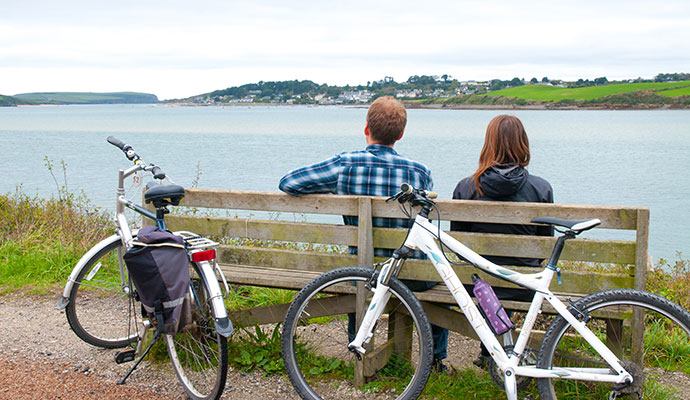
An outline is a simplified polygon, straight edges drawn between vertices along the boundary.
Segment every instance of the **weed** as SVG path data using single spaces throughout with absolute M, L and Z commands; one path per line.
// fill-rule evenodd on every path
M 249 328 L 243 328 L 228 345 L 228 354 L 229 362 L 236 368 L 247 373 L 254 370 L 260 370 L 266 375 L 272 375 L 285 372 L 281 354 L 281 343 L 280 324 L 277 324 L 271 333 L 264 332 L 258 325 L 253 327 L 253 331 Z

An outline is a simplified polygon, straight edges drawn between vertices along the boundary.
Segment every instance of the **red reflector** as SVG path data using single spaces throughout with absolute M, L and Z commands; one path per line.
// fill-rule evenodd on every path
M 198 252 L 192 254 L 192 261 L 196 262 L 207 261 L 211 260 L 216 258 L 216 253 L 215 249 L 211 249 L 211 250 L 202 251 Z

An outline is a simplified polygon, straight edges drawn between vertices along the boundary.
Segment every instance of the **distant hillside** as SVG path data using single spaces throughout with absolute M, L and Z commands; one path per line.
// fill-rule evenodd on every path
M 40 104 L 143 104 L 158 103 L 159 101 L 156 95 L 143 93 L 129 92 L 100 93 L 84 92 L 40 92 L 38 93 L 28 93 L 18 94 L 14 96 L 19 99 L 34 102 Z
M 17 98 L 12 96 L 8 96 L 0 95 L 0 107 L 7 106 L 12 106 L 28 104 L 35 104 L 32 102 L 28 101 Z
M 583 100 L 581 101 L 593 100 L 609 96 L 638 91 L 653 91 L 669 97 L 688 95 L 689 91 L 690 81 L 681 81 L 679 82 L 671 82 L 625 83 L 573 88 L 539 85 L 528 85 L 499 90 L 487 94 L 490 96 L 501 96 L 509 98 L 515 98 L 551 102 L 557 102 L 563 100 Z
M 494 107 L 528 107 L 557 108 L 561 107 L 632 108 L 644 109 L 653 108 L 690 108 L 690 80 L 683 80 L 674 82 L 650 82 L 614 83 L 580 87 L 566 87 L 562 85 L 555 86 L 548 84 L 526 84 L 480 94 L 461 95 L 445 99 L 424 99 L 413 103 L 413 105 L 424 106 L 462 107 L 466 106 L 473 107 L 489 106 Z

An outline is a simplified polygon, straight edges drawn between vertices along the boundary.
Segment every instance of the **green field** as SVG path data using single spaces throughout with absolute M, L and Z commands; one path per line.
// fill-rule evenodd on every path
M 681 96 L 690 94 L 690 81 L 680 81 L 682 82 L 662 83 L 636 83 L 616 84 L 575 88 L 565 88 L 552 86 L 530 85 L 515 87 L 501 90 L 489 93 L 488 96 L 501 96 L 509 98 L 518 98 L 528 100 L 555 102 L 562 100 L 591 100 L 612 95 L 637 91 L 667 89 L 672 88 L 678 88 L 678 89 L 659 91 L 658 93 L 667 96 Z
M 686 87 L 668 90 L 658 91 L 657 93 L 661 95 L 672 97 L 683 96 L 690 96 L 690 86 L 686 86 Z
M 158 103 L 158 99 L 155 95 L 151 94 L 132 92 L 99 93 L 83 92 L 42 92 L 38 93 L 26 93 L 15 95 L 14 97 L 24 100 L 30 101 L 42 104 L 125 104 L 136 103 L 140 104 L 145 103 Z

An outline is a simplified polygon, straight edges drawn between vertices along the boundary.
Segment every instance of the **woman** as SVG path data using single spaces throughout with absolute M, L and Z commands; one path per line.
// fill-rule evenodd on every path
M 461 180 L 454 190 L 453 199 L 499 201 L 553 203 L 553 193 L 551 185 L 543 178 L 529 174 L 526 168 L 530 160 L 529 141 L 522 123 L 516 116 L 500 115 L 491 120 L 487 128 L 484 145 L 480 153 L 478 169 L 470 176 Z M 458 231 L 528 235 L 553 236 L 553 228 L 548 226 L 464 222 L 451 222 L 451 230 Z M 539 268 L 541 261 L 537 259 L 509 257 L 486 256 L 488 260 L 500 265 L 534 266 Z
M 498 201 L 554 203 L 552 187 L 545 179 L 529 174 L 526 168 L 530 160 L 529 142 L 523 125 L 517 117 L 508 115 L 499 115 L 491 120 L 487 128 L 484 145 L 480 154 L 478 167 L 474 174 L 461 180 L 454 190 L 453 199 Z M 452 221 L 451 230 L 458 231 L 528 235 L 553 236 L 553 228 L 548 226 L 463 222 Z M 489 261 L 501 265 L 540 267 L 541 263 L 540 259 L 511 257 L 485 256 Z M 499 299 L 512 300 L 531 301 L 534 292 L 528 290 L 498 287 L 494 289 Z M 473 364 L 485 369 L 488 365 L 489 354 L 482 344 L 482 354 Z M 472 294 L 472 285 L 466 285 L 468 291 Z

